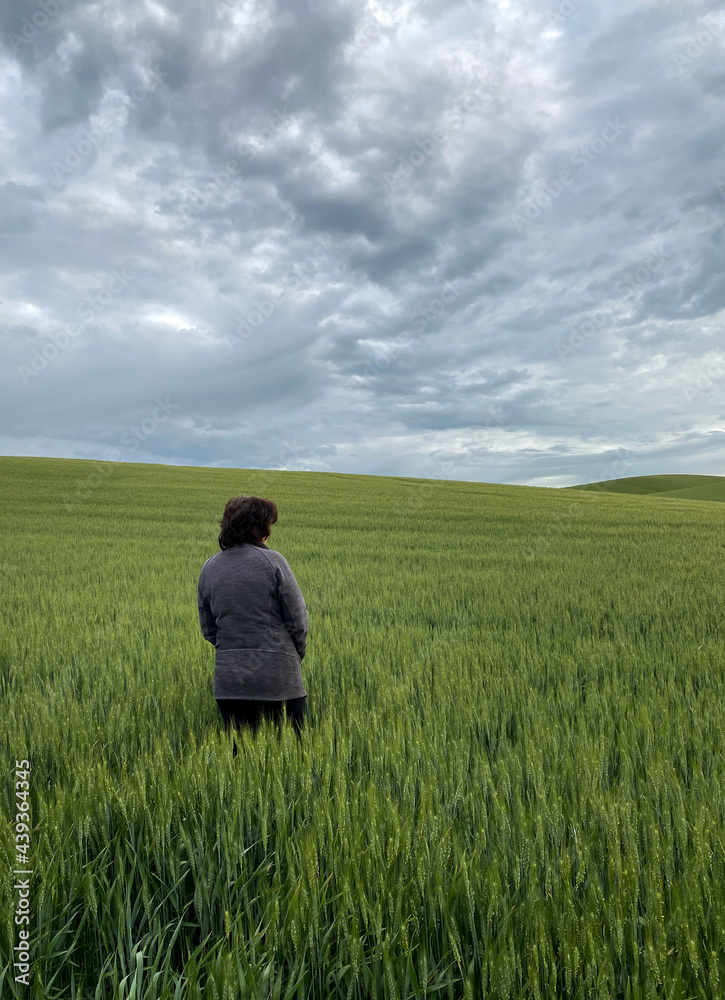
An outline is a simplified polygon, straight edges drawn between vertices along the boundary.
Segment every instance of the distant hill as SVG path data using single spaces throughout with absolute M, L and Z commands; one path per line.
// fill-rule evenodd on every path
M 645 495 L 678 499 L 689 499 L 725 502 L 725 477 L 701 475 L 655 475 L 623 478 L 566 488 L 571 489 Z

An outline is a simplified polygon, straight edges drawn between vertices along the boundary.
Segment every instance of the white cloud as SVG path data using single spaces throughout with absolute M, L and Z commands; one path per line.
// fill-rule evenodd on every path
M 716 58 L 725 38 L 706 3 L 680 9 L 619 0 L 477 6 L 426 0 L 404 6 L 249 2 L 114 4 L 99 20 L 70 5 L 34 31 L 22 0 L 13 0 L 0 11 L 4 157 L 0 182 L 1 317 L 3 449 L 6 453 L 106 457 L 126 429 L 167 393 L 180 407 L 130 459 L 223 467 L 298 468 L 562 485 L 625 474 L 722 471 L 725 361 L 719 341 L 725 309 L 722 74 Z M 74 323 L 88 298 L 94 306 L 77 336 L 53 356 L 50 338 Z M 707 24 L 714 42 L 697 56 L 691 43 Z M 133 278 L 105 301 L 124 266 Z M 511 224 L 527 203 L 534 206 L 525 225 Z M 558 190 L 553 180 L 568 168 L 572 179 Z M 607 121 L 626 125 L 613 139 Z M 688 73 L 675 71 L 684 52 Z

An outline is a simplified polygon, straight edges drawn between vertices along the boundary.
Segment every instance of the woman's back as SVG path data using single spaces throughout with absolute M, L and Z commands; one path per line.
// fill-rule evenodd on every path
M 302 679 L 300 663 L 305 654 L 308 629 L 307 609 L 291 568 L 282 554 L 270 549 L 262 542 L 253 541 L 230 546 L 211 557 L 203 566 L 198 583 L 199 614 L 202 633 L 216 648 L 213 696 L 217 699 L 238 698 L 277 701 L 299 698 L 307 695 Z

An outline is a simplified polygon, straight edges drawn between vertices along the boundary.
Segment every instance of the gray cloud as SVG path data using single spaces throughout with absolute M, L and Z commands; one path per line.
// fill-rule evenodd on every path
M 708 2 L 675 7 L 596 0 L 476 5 L 418 1 L 391 6 L 256 0 L 100 3 L 10 0 L 0 11 L 0 70 L 7 153 L 0 182 L 2 453 L 94 458 L 242 467 L 287 468 L 554 485 L 660 472 L 720 473 L 724 458 L 725 352 L 722 341 L 725 174 L 722 168 L 725 11 Z M 130 427 L 148 425 L 159 397 L 175 407 L 132 447 L 120 443 Z

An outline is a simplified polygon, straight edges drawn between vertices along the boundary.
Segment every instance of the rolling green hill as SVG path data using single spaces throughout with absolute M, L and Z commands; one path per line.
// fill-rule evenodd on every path
M 707 500 L 725 503 L 725 477 L 701 475 L 657 475 L 653 476 L 629 477 L 565 488 L 570 489 L 664 497 L 675 499 Z
M 725 980 L 725 618 L 722 613 L 725 505 L 683 501 L 653 504 L 625 494 L 396 477 L 0 457 L 0 584 L 5 627 L 0 630 L 0 802 L 0 996 L 31 996 L 13 983 L 16 896 L 11 873 L 29 850 L 33 995 L 49 1000 L 219 1000 L 346 1000 L 650 998 L 717 1000 Z M 268 545 L 288 558 L 309 610 L 309 641 L 302 667 L 309 713 L 299 744 L 289 727 L 242 734 L 237 758 L 213 697 L 214 650 L 198 629 L 197 580 L 204 561 L 218 551 L 219 521 L 227 499 L 245 493 L 268 497 L 280 506 Z

